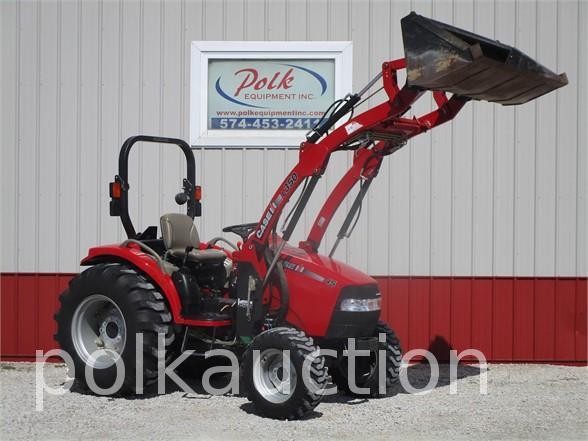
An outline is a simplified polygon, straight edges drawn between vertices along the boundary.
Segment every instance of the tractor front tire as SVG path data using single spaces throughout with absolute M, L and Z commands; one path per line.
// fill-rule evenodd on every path
M 366 388 L 370 391 L 366 394 L 360 394 L 352 391 L 349 384 L 349 359 L 340 354 L 339 359 L 336 365 L 332 367 L 332 380 L 337 386 L 339 390 L 348 395 L 358 397 L 370 397 L 374 398 L 385 397 L 386 393 L 381 393 L 379 389 L 379 354 L 371 353 L 369 361 L 366 357 L 355 357 L 355 367 L 356 371 L 355 380 L 355 385 L 359 388 Z M 402 353 L 399 340 L 394 331 L 384 321 L 379 321 L 376 327 L 375 336 L 378 337 L 380 333 L 385 334 L 385 360 L 386 364 L 385 369 L 385 382 L 386 390 L 392 387 L 398 381 L 402 357 Z
M 241 366 L 241 385 L 244 389 L 245 394 L 262 416 L 278 419 L 286 419 L 290 420 L 303 418 L 313 410 L 319 403 L 327 383 L 327 369 L 324 357 L 320 355 L 318 347 L 314 345 L 313 340 L 303 332 L 293 328 L 285 327 L 276 327 L 257 335 L 245 352 Z M 290 363 L 290 375 L 284 367 L 284 351 L 289 351 Z M 303 381 L 303 375 L 307 375 L 307 381 Z M 306 365 L 309 369 L 303 368 L 306 359 Z
M 75 372 L 72 376 L 85 388 L 89 387 L 85 372 L 87 365 L 90 369 L 95 383 L 101 390 L 92 391 L 103 395 L 139 393 L 138 386 L 144 390 L 157 381 L 158 353 L 158 338 L 164 339 L 166 364 L 173 358 L 172 344 L 175 336 L 172 324 L 172 317 L 163 296 L 149 280 L 130 266 L 117 263 L 108 263 L 94 265 L 70 281 L 69 288 L 60 295 L 60 308 L 55 317 L 57 324 L 56 342 L 73 358 Z M 121 360 L 124 367 L 124 378 L 119 386 L 115 387 L 118 376 L 117 367 Z M 142 347 L 138 348 L 136 336 L 139 332 L 143 334 Z M 137 353 L 142 355 L 142 364 L 137 361 Z M 142 378 L 137 386 L 135 378 L 142 374 Z

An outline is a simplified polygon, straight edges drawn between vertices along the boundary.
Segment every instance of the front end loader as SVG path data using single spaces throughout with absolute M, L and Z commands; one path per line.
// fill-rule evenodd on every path
M 76 379 L 86 385 L 96 384 L 103 393 L 136 393 L 157 382 L 159 368 L 173 364 L 189 349 L 200 362 L 209 349 L 229 349 L 240 360 L 241 388 L 262 415 L 283 419 L 303 418 L 318 405 L 329 380 L 346 393 L 380 397 L 398 380 L 401 357 L 400 341 L 392 329 L 380 319 L 381 295 L 375 279 L 333 258 L 337 245 L 352 233 L 363 200 L 385 157 L 405 146 L 408 140 L 452 119 L 469 100 L 484 100 L 506 105 L 520 105 L 567 84 L 566 74 L 557 75 L 508 45 L 412 13 L 401 20 L 405 58 L 384 62 L 381 71 L 364 89 L 335 102 L 301 144 L 298 162 L 285 177 L 257 222 L 225 227 L 222 231 L 239 236 L 238 244 L 219 236 L 204 242 L 199 236 L 192 219 L 201 215 L 200 188 L 196 183 L 194 155 L 189 145 L 178 139 L 143 136 L 130 137 L 121 148 L 118 173 L 110 186 L 110 214 L 120 218 L 128 238 L 122 243 L 92 248 L 80 264 L 90 267 L 74 278 L 59 300 L 57 342 L 73 357 Z M 187 214 L 171 213 L 162 215 L 159 234 L 156 225 L 137 233 L 128 212 L 128 159 L 131 148 L 141 142 L 153 142 L 180 147 L 188 164 L 176 202 L 187 207 Z M 296 245 L 288 242 L 334 152 L 353 152 L 352 165 L 325 200 L 305 240 Z M 338 231 L 336 240 L 328 255 L 318 253 L 325 232 L 344 199 L 355 187 L 358 191 Z M 359 115 L 353 112 L 370 88 L 379 83 L 386 93 L 386 100 Z M 413 104 L 430 91 L 437 107 L 423 115 L 406 116 Z M 282 212 L 299 188 L 299 197 L 288 214 Z M 351 347 L 368 352 L 365 356 L 352 358 L 348 356 Z M 406 69 L 406 84 L 398 85 L 397 73 Z M 118 375 L 120 362 L 125 363 L 124 376 Z

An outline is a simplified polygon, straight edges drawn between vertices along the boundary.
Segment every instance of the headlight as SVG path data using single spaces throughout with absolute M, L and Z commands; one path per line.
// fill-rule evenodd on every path
M 356 299 L 351 298 L 342 300 L 340 307 L 341 311 L 354 312 L 366 312 L 380 310 L 381 308 L 381 298 L 361 299 Z

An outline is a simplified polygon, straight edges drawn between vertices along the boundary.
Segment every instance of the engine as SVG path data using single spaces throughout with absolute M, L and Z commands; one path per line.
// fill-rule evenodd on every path
M 201 263 L 185 266 L 171 276 L 182 301 L 182 315 L 193 318 L 197 317 L 201 319 L 222 319 L 223 311 L 227 310 L 227 305 L 231 306 L 234 300 L 223 298 L 228 288 L 232 267 L 232 261 L 227 258 L 223 262 L 217 263 Z

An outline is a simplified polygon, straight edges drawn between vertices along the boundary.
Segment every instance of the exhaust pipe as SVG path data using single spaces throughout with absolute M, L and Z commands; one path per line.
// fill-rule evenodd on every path
M 477 100 L 483 100 L 506 105 L 516 105 L 525 103 L 568 84 L 566 73 L 556 74 L 515 48 L 499 42 L 419 15 L 412 12 L 401 20 L 407 70 L 407 85 L 428 90 L 444 91 Z

